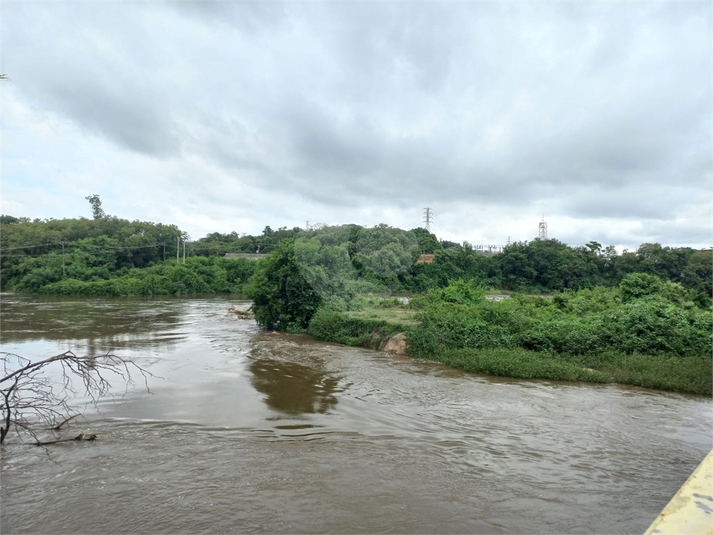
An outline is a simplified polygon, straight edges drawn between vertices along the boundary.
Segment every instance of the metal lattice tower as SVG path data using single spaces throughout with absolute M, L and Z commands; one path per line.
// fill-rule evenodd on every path
M 430 226 L 433 220 L 433 214 L 430 208 L 426 207 L 425 209 L 424 207 L 424 218 L 423 220 L 425 224 L 425 229 L 429 231 L 430 233 Z
M 538 238 L 543 240 L 547 240 L 548 239 L 547 234 L 547 223 L 544 219 L 544 215 L 542 220 L 539 224 L 539 229 Z

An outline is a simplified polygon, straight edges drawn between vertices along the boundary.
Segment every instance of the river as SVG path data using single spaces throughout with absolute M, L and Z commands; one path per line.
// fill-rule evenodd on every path
M 435 363 L 314 341 L 311 337 L 263 332 L 250 320 L 238 320 L 227 308 L 247 304 L 227 296 L 184 298 L 52 298 L 2 294 L 0 317 L 2 350 L 37 360 L 69 349 L 80 355 L 113 352 L 150 370 L 149 394 L 141 381 L 127 389 L 116 383 L 113 397 L 86 407 L 86 419 L 72 422 L 68 434 L 97 433 L 97 441 L 38 447 L 21 443 L 10 434 L 2 451 L 0 527 L 3 533 L 382 533 L 642 533 L 711 448 L 713 420 L 711 399 L 621 386 L 504 379 L 469 374 Z

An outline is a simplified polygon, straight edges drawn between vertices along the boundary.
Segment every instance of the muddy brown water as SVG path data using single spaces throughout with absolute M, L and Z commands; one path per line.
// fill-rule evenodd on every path
M 149 380 L 151 395 L 139 383 L 126 391 L 117 383 L 113 398 L 86 407 L 86 420 L 73 423 L 68 433 L 96 432 L 97 442 L 59 444 L 46 448 L 24 445 L 11 435 L 2 450 L 0 529 L 6 533 L 642 533 L 711 448 L 712 406 L 710 399 L 619 386 L 512 380 L 468 374 L 434 363 L 315 341 L 309 337 L 263 332 L 250 320 L 239 320 L 226 312 L 232 304 L 242 309 L 247 303 L 230 297 L 91 299 L 1 295 L 1 350 L 37 359 L 69 349 L 81 354 L 100 354 L 109 350 L 136 361 L 156 376 Z

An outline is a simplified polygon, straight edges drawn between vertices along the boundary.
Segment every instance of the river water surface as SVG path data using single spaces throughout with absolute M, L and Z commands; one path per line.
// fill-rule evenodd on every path
M 1 321 L 2 350 L 37 360 L 67 350 L 95 356 L 111 350 L 151 371 L 149 394 L 140 380 L 127 391 L 118 383 L 114 397 L 87 407 L 84 421 L 73 421 L 66 434 L 97 433 L 96 442 L 67 443 L 41 448 L 23 444 L 11 434 L 2 450 L 1 533 L 409 533 L 642 533 L 711 448 L 712 408 L 710 399 L 620 386 L 513 380 L 468 374 L 434 363 L 314 341 L 311 337 L 261 332 L 252 320 L 237 320 L 227 309 L 247 303 L 225 297 L 144 299 L 54 299 L 2 294 Z

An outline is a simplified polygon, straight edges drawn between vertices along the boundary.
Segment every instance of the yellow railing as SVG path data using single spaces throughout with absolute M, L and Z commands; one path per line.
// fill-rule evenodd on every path
M 698 535 L 713 535 L 713 449 L 705 458 L 648 529 L 644 535 L 671 535 L 675 534 Z

